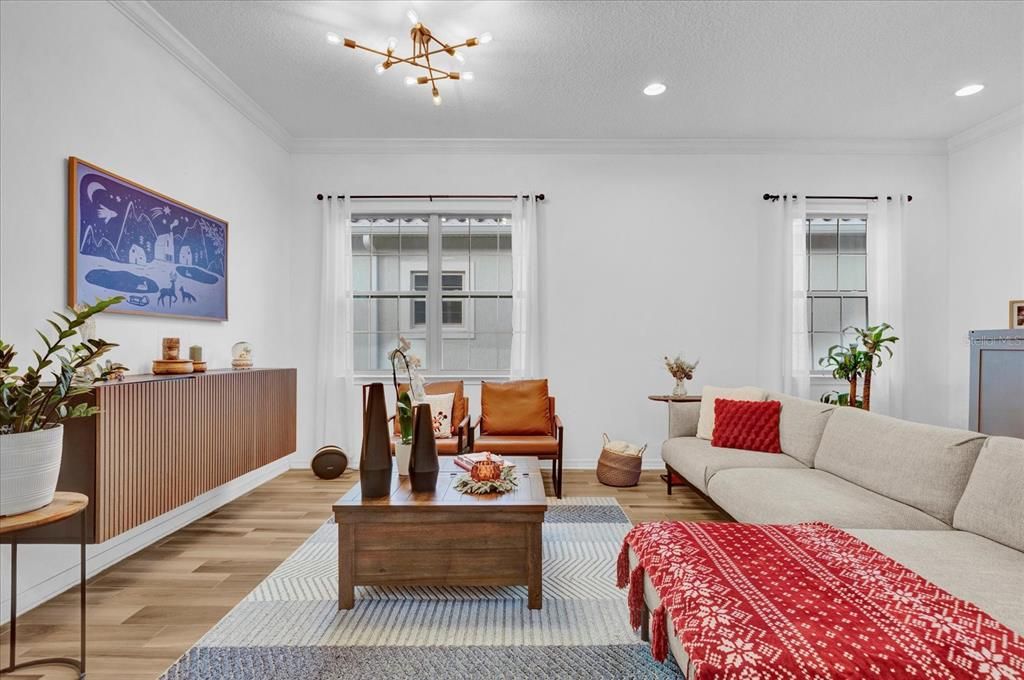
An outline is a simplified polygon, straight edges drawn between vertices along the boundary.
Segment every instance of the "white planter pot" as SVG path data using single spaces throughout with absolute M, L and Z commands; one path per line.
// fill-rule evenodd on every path
M 0 435 L 0 516 L 19 514 L 40 508 L 52 502 L 57 484 L 61 463 L 63 436 L 63 425 L 51 428 L 22 433 Z
M 409 466 L 411 455 L 412 444 L 395 443 L 395 451 L 397 466 L 397 471 L 400 476 L 409 476 Z

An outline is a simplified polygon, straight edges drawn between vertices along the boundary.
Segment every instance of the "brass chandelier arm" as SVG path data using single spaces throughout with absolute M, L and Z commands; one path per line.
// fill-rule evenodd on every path
M 404 63 L 421 68 L 440 73 L 446 73 L 445 71 L 428 66 L 407 58 L 398 57 L 393 54 L 389 54 L 357 43 L 353 48 L 359 49 L 384 57 L 392 62 L 399 63 Z

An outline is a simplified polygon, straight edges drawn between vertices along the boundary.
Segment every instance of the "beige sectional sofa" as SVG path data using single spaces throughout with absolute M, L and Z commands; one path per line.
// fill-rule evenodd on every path
M 684 477 L 686 481 L 737 521 L 776 524 L 824 521 L 848 531 L 956 596 L 972 602 L 1015 631 L 1024 634 L 1024 440 L 919 424 L 845 407 L 838 407 L 771 393 L 768 397 L 781 402 L 780 431 L 782 455 L 711 447 L 710 442 L 696 437 L 699 403 L 673 404 L 670 413 L 670 438 L 663 444 L 662 455 L 667 467 Z M 686 656 L 669 623 L 670 646 L 682 668 L 686 668 Z M 661 603 L 649 580 L 645 585 L 645 600 L 652 611 Z

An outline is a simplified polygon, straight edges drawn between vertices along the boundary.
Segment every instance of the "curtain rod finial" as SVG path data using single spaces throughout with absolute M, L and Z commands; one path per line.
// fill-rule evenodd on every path
M 322 193 L 318 193 L 316 196 L 317 200 L 318 200 L 322 201 L 324 197 Z

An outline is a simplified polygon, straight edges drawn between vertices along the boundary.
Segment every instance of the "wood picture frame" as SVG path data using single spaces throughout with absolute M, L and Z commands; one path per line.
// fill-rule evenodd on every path
M 91 304 L 97 299 L 122 294 L 127 300 L 109 308 L 108 312 L 214 321 L 228 321 L 228 222 L 98 166 L 73 156 L 68 158 L 68 305 Z
M 1009 328 L 1013 330 L 1024 329 L 1024 299 L 1019 300 L 1011 300 L 1009 303 Z

